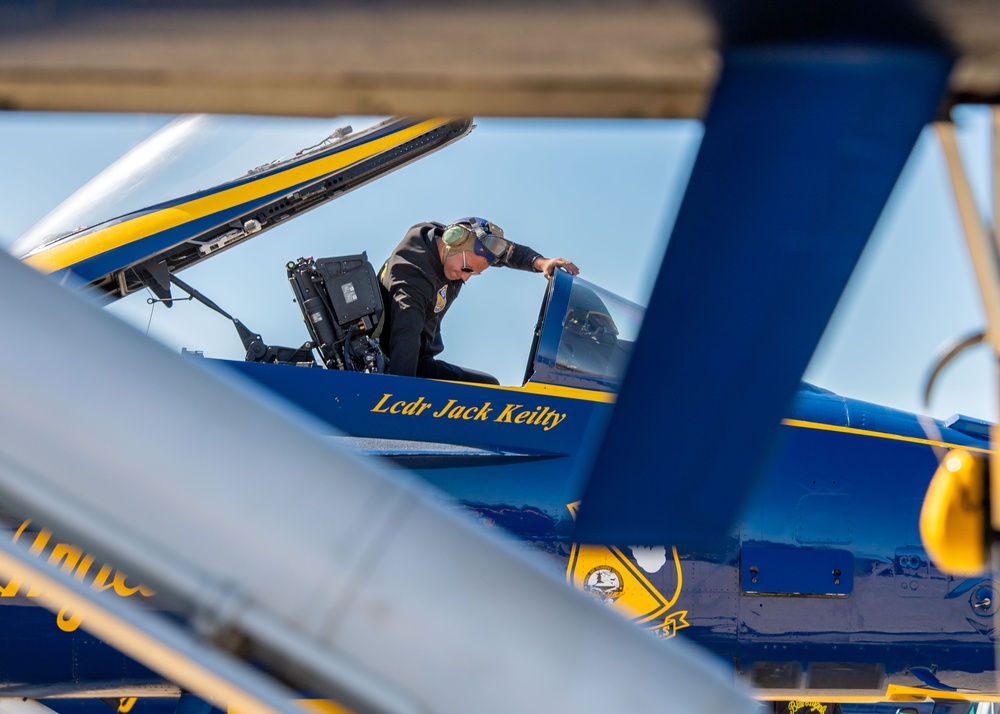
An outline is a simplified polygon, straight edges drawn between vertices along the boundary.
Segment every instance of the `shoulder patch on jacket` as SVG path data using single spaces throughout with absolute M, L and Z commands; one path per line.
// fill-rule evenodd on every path
M 444 310 L 447 305 L 447 294 L 448 286 L 446 285 L 437 292 L 436 301 L 434 309 L 434 313 L 439 313 Z

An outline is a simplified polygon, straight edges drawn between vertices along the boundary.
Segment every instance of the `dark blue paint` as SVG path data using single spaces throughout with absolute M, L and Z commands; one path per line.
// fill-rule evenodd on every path
M 135 702 L 127 702 L 128 714 L 207 714 L 211 712 L 217 714 L 226 714 L 225 710 L 216 709 L 206 702 L 187 692 L 178 697 L 138 697 Z M 119 701 L 114 699 L 96 701 L 92 699 L 48 699 L 43 703 L 58 714 L 111 714 L 116 711 L 115 706 L 119 705 Z
M 705 133 L 616 409 L 594 469 L 576 532 L 581 541 L 673 542 L 696 548 L 726 532 L 757 479 L 775 430 L 859 255 L 923 126 L 935 116 L 951 63 L 946 53 L 886 46 L 764 47 L 728 51 L 705 126 Z M 678 447 L 670 452 L 671 478 L 659 478 L 664 434 Z M 662 503 L 674 505 L 674 518 L 663 519 Z
M 97 683 L 109 686 L 120 686 L 162 682 L 161 677 L 80 629 L 71 633 L 61 631 L 56 626 L 55 615 L 32 600 L 20 596 L 4 600 L 0 610 L 0 690 L 7 696 L 29 697 L 68 693 L 93 687 Z
M 744 545 L 741 554 L 741 592 L 745 595 L 846 596 L 852 594 L 854 570 L 853 556 L 849 551 L 830 548 L 778 548 Z
M 926 684 L 929 688 L 941 691 L 948 691 L 957 692 L 958 688 L 945 685 L 936 677 L 932 671 L 924 667 L 911 667 L 910 672 L 919 679 Z

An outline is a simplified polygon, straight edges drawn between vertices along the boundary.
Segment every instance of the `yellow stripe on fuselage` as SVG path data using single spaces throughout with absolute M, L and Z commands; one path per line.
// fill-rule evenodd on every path
M 614 403 L 618 396 L 613 393 L 561 386 L 530 382 L 521 387 L 501 387 L 514 391 L 530 393 L 548 396 L 553 396 L 606 403 Z
M 312 162 L 214 194 L 127 220 L 78 238 L 54 245 L 27 257 L 24 262 L 43 273 L 51 273 L 77 264 L 90 258 L 236 205 L 245 203 L 334 172 L 401 144 L 448 122 L 448 118 L 436 118 L 421 122 L 409 128 Z
M 475 386 L 491 389 L 565 398 L 606 403 L 614 403 L 617 398 L 617 394 L 593 390 L 540 383 L 529 382 L 520 387 L 484 384 L 476 384 Z M 467 386 L 471 385 L 467 382 L 460 382 L 449 380 L 437 380 Z
M 993 453 L 990 449 L 970 446 L 962 446 L 924 438 L 904 436 L 890 433 L 867 430 L 850 427 L 790 419 L 783 419 L 782 424 L 794 427 L 829 431 L 901 441 L 950 448 L 961 448 L 968 451 L 987 454 Z
M 773 693 L 766 690 L 754 690 L 751 695 L 762 701 L 819 700 L 825 703 L 838 703 L 873 704 L 890 702 L 895 703 L 913 703 L 940 700 L 976 702 L 1000 702 L 1000 696 L 996 693 L 989 693 L 969 691 L 957 691 L 937 690 L 924 687 L 914 687 L 892 684 L 888 684 L 884 694 L 851 694 L 848 689 L 834 694 L 828 690 L 820 691 L 781 690 Z

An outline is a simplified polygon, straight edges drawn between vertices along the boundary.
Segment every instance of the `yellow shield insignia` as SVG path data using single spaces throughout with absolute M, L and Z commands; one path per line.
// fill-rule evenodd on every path
M 637 623 L 646 624 L 658 630 L 661 636 L 672 637 L 678 629 L 688 626 L 686 619 L 687 611 L 668 612 L 676 603 L 682 590 L 682 573 L 679 556 L 675 548 L 671 549 L 672 563 L 665 557 L 660 558 L 659 567 L 653 566 L 653 570 L 663 571 L 660 577 L 667 585 L 669 597 L 656 587 L 637 564 L 638 559 L 630 558 L 620 547 L 581 545 L 573 543 L 567 568 L 567 581 L 613 609 L 618 610 Z M 579 505 L 575 503 L 567 506 L 575 520 Z M 650 550 L 633 548 L 633 551 Z

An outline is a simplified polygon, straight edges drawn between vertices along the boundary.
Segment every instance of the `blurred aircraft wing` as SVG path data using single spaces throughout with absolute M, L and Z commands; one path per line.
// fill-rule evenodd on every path
M 169 604 L 183 632 L 174 638 L 136 613 L 115 623 L 113 608 L 137 608 L 128 598 L 104 598 L 102 608 L 81 612 L 124 652 L 207 699 L 219 698 L 218 679 L 227 678 L 230 692 L 245 688 L 221 657 L 231 652 L 264 666 L 276 679 L 262 684 L 262 701 L 280 699 L 280 684 L 340 701 L 358 711 L 500 712 L 542 710 L 652 710 L 667 701 L 688 712 L 753 711 L 754 703 L 732 685 L 732 674 L 689 642 L 657 640 L 561 581 L 486 530 L 460 518 L 416 482 L 377 463 L 336 448 L 309 429 L 304 416 L 234 376 L 234 382 L 175 354 L 7 255 L 0 252 L 0 331 L 11 344 L 33 347 L 0 351 L 0 490 L 6 508 L 36 519 L 98 557 L 109 556 Z M 55 560 L 32 561 L 47 570 L 51 589 L 74 579 Z M 8 579 L 36 577 L 17 570 L 17 558 L 2 556 L 0 570 Z M 135 401 L 155 406 L 155 424 L 134 417 Z M 203 654 L 219 666 L 189 666 L 189 659 Z M 78 587 L 71 608 L 88 606 Z M 277 703 L 254 711 L 294 710 Z M 72 369 L 66 369 L 66 346 L 72 346 Z

